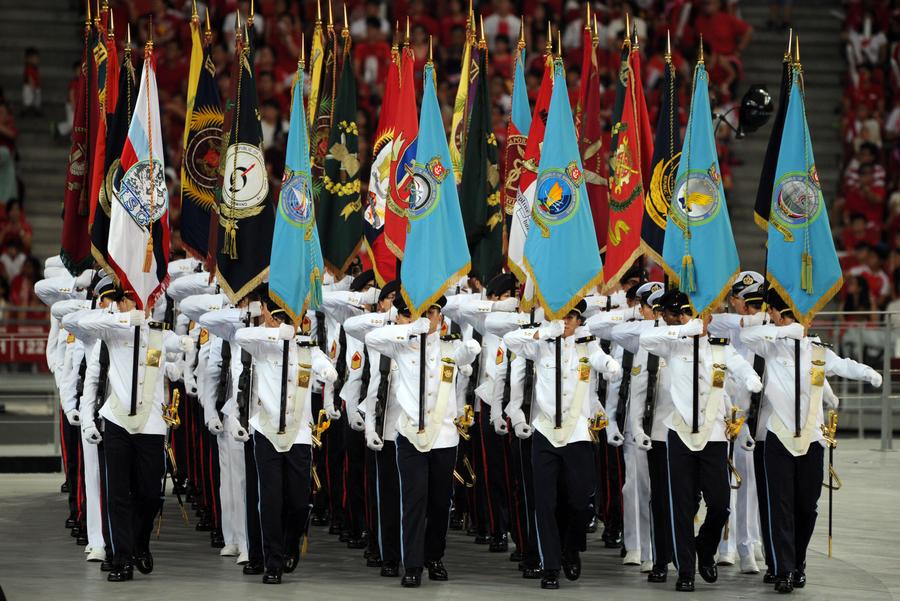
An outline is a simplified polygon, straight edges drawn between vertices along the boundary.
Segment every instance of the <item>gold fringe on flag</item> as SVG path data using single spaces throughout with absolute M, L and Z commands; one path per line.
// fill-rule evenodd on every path
M 688 254 L 685 254 L 682 259 L 680 278 L 681 291 L 687 293 L 692 293 L 696 291 L 695 268 L 692 255 Z

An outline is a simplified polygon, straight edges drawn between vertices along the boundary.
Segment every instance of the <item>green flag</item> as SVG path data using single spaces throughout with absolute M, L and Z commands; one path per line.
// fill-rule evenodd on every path
M 359 250 L 363 237 L 358 154 L 357 103 L 357 89 L 350 52 L 351 43 L 349 35 L 345 35 L 342 66 L 336 96 L 322 179 L 322 187 L 318 199 L 318 230 L 326 267 L 338 277 L 342 277 Z
M 461 182 L 459 195 L 469 251 L 472 259 L 472 271 L 482 282 L 486 282 L 499 273 L 503 264 L 502 247 L 503 225 L 503 211 L 500 201 L 498 155 L 498 146 L 492 127 L 490 100 L 488 93 L 486 50 L 482 48 L 478 61 L 479 65 L 478 76 L 465 149 L 463 178 Z

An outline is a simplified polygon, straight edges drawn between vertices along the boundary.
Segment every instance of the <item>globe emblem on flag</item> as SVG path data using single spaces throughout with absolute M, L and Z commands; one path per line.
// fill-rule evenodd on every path
M 577 206 L 578 195 L 577 188 L 569 175 L 561 169 L 548 169 L 541 174 L 537 183 L 536 206 L 535 215 L 543 221 L 554 225 L 564 223 L 572 216 Z
M 420 219 L 431 213 L 437 204 L 440 194 L 440 185 L 448 172 L 438 157 L 434 157 L 428 164 L 414 163 L 413 170 L 414 194 L 410 194 L 410 202 L 406 212 L 410 220 Z
M 231 210 L 251 209 L 258 206 L 264 201 L 268 193 L 268 176 L 262 152 L 260 148 L 251 144 L 243 143 L 237 143 L 228 147 L 224 158 L 223 199 Z
M 287 219 L 299 225 L 306 225 L 312 220 L 312 205 L 310 199 L 308 174 L 286 170 L 282 187 L 280 209 Z
M 139 161 L 130 167 L 122 177 L 119 186 L 118 200 L 137 224 L 145 229 L 164 215 L 168 207 L 168 193 L 165 181 L 163 165 L 161 161 L 155 159 Z
M 806 173 L 789 173 L 776 183 L 774 208 L 775 207 L 774 215 L 777 220 L 788 226 L 795 227 L 804 225 L 815 218 L 821 209 L 820 191 L 810 180 Z
M 673 219 L 683 225 L 686 221 L 691 227 L 705 224 L 717 215 L 720 206 L 718 186 L 707 171 L 693 170 L 679 178 L 673 205 L 676 209 L 673 213 Z

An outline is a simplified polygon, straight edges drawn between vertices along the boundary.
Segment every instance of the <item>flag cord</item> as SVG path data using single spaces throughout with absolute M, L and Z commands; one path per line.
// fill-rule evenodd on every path
M 813 274 L 812 255 L 810 251 L 810 221 L 812 217 L 809 213 L 809 202 L 804 202 L 802 207 L 804 214 L 804 248 L 801 258 L 801 290 L 808 294 L 813 294 Z M 801 98 L 801 106 L 804 113 L 803 123 L 804 129 L 803 143 L 804 151 L 804 163 L 805 175 L 811 186 L 816 187 L 816 182 L 812 180 L 809 162 L 809 134 L 805 111 L 805 96 L 802 84 L 802 69 L 799 62 L 795 66 L 797 73 L 799 87 L 798 91 Z M 819 189 L 815 189 L 816 197 L 819 193 Z
M 690 191 L 691 169 L 690 164 L 693 132 L 691 125 L 694 119 L 693 108 L 692 104 L 687 129 L 685 146 L 687 154 L 686 158 L 684 202 L 684 215 L 685 223 L 684 248 L 680 276 L 680 290 L 687 293 L 696 292 L 695 268 L 691 252 L 690 240 L 691 236 L 690 227 Z M 700 62 L 695 67 L 693 81 L 694 93 L 696 90 Z M 674 196 L 677 203 L 677 189 Z
M 238 258 L 236 241 L 237 229 L 237 220 L 226 203 L 225 203 L 222 224 L 225 230 L 225 237 L 222 250 L 223 254 L 227 254 L 233 261 Z M 238 78 L 233 123 L 234 136 L 228 135 L 237 145 L 239 138 L 239 129 L 241 109 L 241 93 L 243 74 L 243 64 L 246 54 L 246 47 L 241 47 L 241 64 L 238 70 Z M 232 155 L 233 161 L 233 167 L 230 179 L 233 180 L 237 171 L 237 153 L 236 148 Z M 231 181 L 227 182 L 232 197 L 232 204 L 234 204 L 234 187 Z M 222 182 L 224 187 L 226 182 Z
M 145 66 L 143 70 L 145 75 L 146 102 L 149 158 L 150 201 L 147 224 L 148 230 L 148 236 L 143 266 L 143 272 L 148 274 L 151 268 L 153 253 L 153 215 L 155 211 L 155 191 L 156 189 L 153 170 L 153 138 L 150 99 L 150 70 L 152 67 L 152 42 L 148 42 L 148 47 L 145 49 Z M 149 66 L 146 62 L 150 61 Z

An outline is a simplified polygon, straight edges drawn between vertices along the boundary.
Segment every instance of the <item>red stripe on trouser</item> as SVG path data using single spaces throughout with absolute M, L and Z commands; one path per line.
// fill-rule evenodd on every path
M 516 491 L 514 491 L 509 469 L 510 459 L 510 446 L 509 435 L 502 437 L 501 442 L 504 459 L 503 463 L 505 484 L 506 484 L 508 510 L 514 515 L 516 531 L 516 541 L 517 545 L 523 540 L 520 520 L 516 504 L 517 498 Z M 509 430 L 509 420 L 504 418 L 507 425 L 507 430 Z
M 81 445 L 80 431 L 78 437 L 78 471 L 77 484 L 78 488 L 76 500 L 77 504 L 78 521 L 83 523 L 86 519 L 86 514 L 84 504 L 85 500 L 84 481 L 84 474 L 83 451 Z
M 68 463 L 67 450 L 65 441 L 64 428 L 64 422 L 65 418 L 64 414 L 60 410 L 60 419 L 59 423 L 60 433 L 60 441 L 61 453 L 62 465 L 64 473 L 68 475 Z
M 213 463 L 212 443 L 216 441 L 210 440 L 209 443 L 207 456 L 209 461 L 208 465 L 208 469 L 210 497 L 210 505 L 212 509 L 213 517 L 213 521 L 215 525 L 219 525 L 219 509 L 216 502 L 216 495 L 213 471 L 214 468 Z

